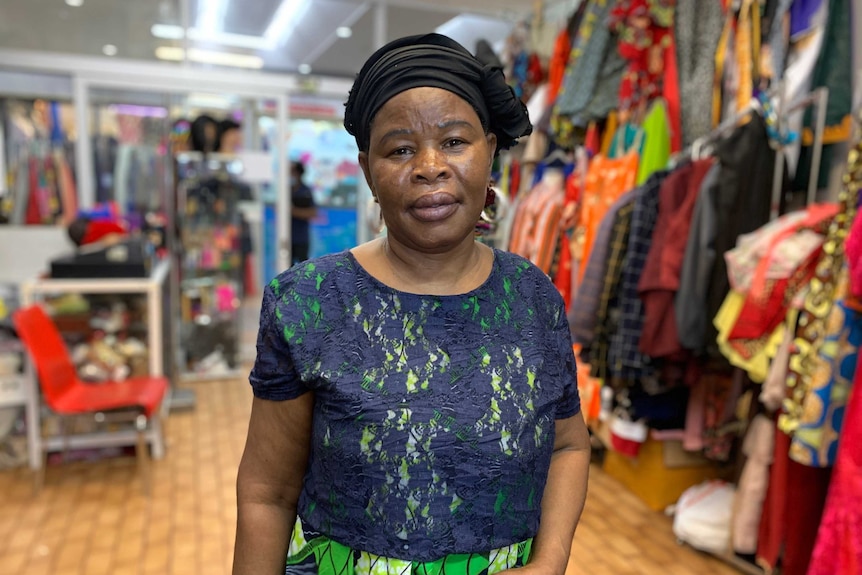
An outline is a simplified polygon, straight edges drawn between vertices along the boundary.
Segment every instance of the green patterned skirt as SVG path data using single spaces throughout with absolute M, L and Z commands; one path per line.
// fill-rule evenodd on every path
M 304 526 L 301 519 L 297 516 L 288 552 L 285 571 L 287 575 L 492 575 L 508 569 L 525 565 L 530 555 L 532 539 L 517 543 L 485 553 L 452 554 L 431 562 L 420 562 L 383 557 L 359 550 L 354 550 Z

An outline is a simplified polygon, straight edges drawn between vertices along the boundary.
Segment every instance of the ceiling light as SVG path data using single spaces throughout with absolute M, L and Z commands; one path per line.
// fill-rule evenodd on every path
M 310 65 L 305 63 L 299 65 L 297 69 L 300 74 L 308 74 L 310 73 L 312 69 Z
M 152 36 L 162 39 L 180 40 L 184 38 L 185 34 L 183 26 L 160 24 L 154 24 L 151 28 L 151 32 Z
M 65 0 L 66 5 L 67 5 L 71 7 L 79 7 L 83 6 L 84 0 Z
M 155 53 L 156 59 L 171 61 L 183 61 L 185 58 L 185 51 L 182 47 L 164 46 L 156 47 Z
M 337 37 L 344 39 L 352 37 L 352 31 L 351 27 L 347 26 L 341 26 L 336 29 L 336 33 Z
M 227 11 L 227 0 L 207 0 L 207 2 L 198 2 L 199 10 L 196 25 L 205 34 L 216 34 L 222 31 Z
M 220 44 L 226 46 L 259 50 L 270 50 L 276 47 L 274 43 L 261 36 L 227 33 L 222 32 L 213 34 L 207 34 L 197 28 L 190 28 L 187 35 L 190 40 Z M 177 25 L 156 24 L 151 27 L 151 34 L 157 38 L 171 40 L 182 40 L 186 35 L 184 29 Z
M 189 61 L 201 63 L 225 66 L 258 69 L 263 67 L 264 63 L 263 59 L 258 56 L 193 48 L 189 48 L 187 56 Z M 184 49 L 179 47 L 165 46 L 156 48 L 155 54 L 158 59 L 172 61 L 183 61 L 187 55 Z
M 115 56 L 118 52 L 118 47 L 112 44 L 105 44 L 102 48 L 102 52 L 107 56 Z
M 281 43 L 289 34 L 301 18 L 303 13 L 308 6 L 307 0 L 282 0 L 264 34 L 266 39 L 277 44 Z

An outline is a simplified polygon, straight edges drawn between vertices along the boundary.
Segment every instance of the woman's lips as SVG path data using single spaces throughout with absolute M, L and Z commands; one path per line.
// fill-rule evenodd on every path
M 432 222 L 444 220 L 453 214 L 458 209 L 458 204 L 454 197 L 449 193 L 434 193 L 423 196 L 414 203 L 411 209 L 413 214 L 418 220 L 426 222 Z

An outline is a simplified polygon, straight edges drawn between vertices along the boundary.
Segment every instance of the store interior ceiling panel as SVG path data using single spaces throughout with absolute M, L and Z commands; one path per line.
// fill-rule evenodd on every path
M 440 31 L 454 37 L 472 51 L 480 38 L 499 48 L 512 28 L 513 22 L 529 13 L 534 3 L 526 0 L 381 0 L 370 2 L 359 0 L 0 0 L 0 48 L 88 55 L 106 55 L 139 60 L 188 60 L 197 65 L 233 65 L 290 73 L 300 72 L 345 77 L 354 76 L 380 39 L 390 40 L 404 35 Z M 378 7 L 382 3 L 385 20 L 379 18 Z

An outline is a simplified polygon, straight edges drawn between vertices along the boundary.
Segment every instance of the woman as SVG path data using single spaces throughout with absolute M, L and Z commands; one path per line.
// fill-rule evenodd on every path
M 485 205 L 492 161 L 497 151 L 530 132 L 529 118 L 497 68 L 484 67 L 454 40 L 435 34 L 398 39 L 374 53 L 357 76 L 346 105 L 345 126 L 359 143 L 359 162 L 386 223 L 387 235 L 351 250 L 298 264 L 271 282 L 264 295 L 256 362 L 250 377 L 255 394 L 247 443 L 238 474 L 238 518 L 234 573 L 350 573 L 395 572 L 495 573 L 510 568 L 553 574 L 565 572 L 575 527 L 584 502 L 589 462 L 589 438 L 579 410 L 575 365 L 562 299 L 545 276 L 523 258 L 476 243 L 473 230 Z

